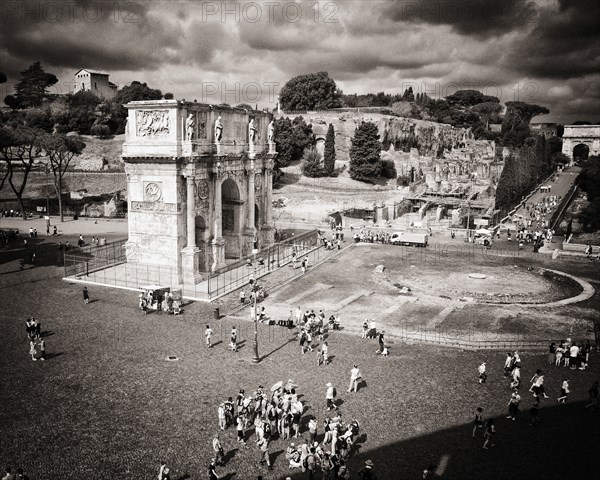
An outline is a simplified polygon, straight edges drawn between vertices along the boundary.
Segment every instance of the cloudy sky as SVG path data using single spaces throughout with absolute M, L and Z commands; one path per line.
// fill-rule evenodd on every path
M 194 1 L 2 0 L 0 7 L 0 68 L 10 79 L 1 89 L 2 98 L 9 92 L 20 71 L 39 59 L 46 70 L 60 77 L 55 90 L 66 94 L 72 87 L 72 75 L 82 67 L 110 72 L 110 80 L 121 86 L 137 80 L 181 98 L 216 103 L 274 105 L 276 92 L 294 75 L 327 70 L 344 93 L 401 92 L 408 86 L 438 99 L 459 89 L 474 88 L 499 97 L 503 101 L 518 100 L 545 105 L 552 113 L 534 120 L 568 123 L 578 120 L 600 121 L 600 2 L 596 0 L 350 0 Z

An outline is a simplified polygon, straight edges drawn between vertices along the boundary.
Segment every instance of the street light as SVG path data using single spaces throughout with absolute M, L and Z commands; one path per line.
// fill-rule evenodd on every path
M 256 240 L 256 228 L 257 227 L 253 226 L 254 230 L 253 243 L 253 251 L 254 263 L 253 261 L 254 281 L 252 287 L 254 291 L 252 292 L 253 302 L 252 313 L 254 324 L 254 340 L 253 344 L 254 354 L 252 362 L 256 364 L 260 362 L 258 351 L 258 341 L 257 318 L 257 292 L 254 288 L 256 280 L 256 255 L 258 252 Z

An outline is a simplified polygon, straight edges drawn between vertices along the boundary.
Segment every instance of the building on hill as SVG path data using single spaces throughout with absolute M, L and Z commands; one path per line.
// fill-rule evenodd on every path
M 546 138 L 557 136 L 557 123 L 531 123 L 530 128 L 532 132 L 541 135 L 543 134 Z
M 87 69 L 80 69 L 74 76 L 74 89 L 73 93 L 77 93 L 81 91 L 89 91 L 101 98 L 106 99 L 110 99 L 116 96 L 118 86 L 109 81 L 109 75 L 108 73 Z

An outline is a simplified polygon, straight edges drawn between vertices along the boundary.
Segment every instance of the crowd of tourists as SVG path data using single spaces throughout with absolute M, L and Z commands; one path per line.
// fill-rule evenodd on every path
M 306 409 L 298 393 L 299 386 L 290 379 L 285 384 L 281 381 L 273 385 L 268 391 L 261 385 L 249 395 L 241 388 L 235 400 L 232 395 L 218 405 L 217 412 L 217 423 L 219 431 L 214 434 L 212 441 L 213 456 L 207 468 L 208 480 L 215 480 L 219 478 L 217 468 L 226 464 L 227 460 L 226 450 L 218 432 L 231 428 L 236 430 L 237 443 L 246 447 L 252 442 L 257 452 L 258 463 L 272 471 L 274 459 L 270 452 L 270 444 L 276 438 L 286 441 L 292 440 L 286 448 L 284 457 L 290 470 L 299 469 L 307 473 L 309 479 L 314 479 L 317 472 L 321 470 L 323 480 L 342 480 L 350 478 L 350 472 L 346 464 L 347 460 L 355 450 L 355 446 L 360 437 L 360 422 L 355 419 L 344 419 L 338 410 L 336 389 L 330 381 L 324 386 L 327 411 L 333 411 L 332 415 L 324 419 L 321 428 L 314 415 L 303 422 L 303 416 Z M 358 473 L 359 477 L 366 480 L 375 479 L 373 461 L 367 460 L 364 466 Z M 171 472 L 165 461 L 160 463 L 158 480 L 170 480 Z M 351 374 L 351 383 L 348 392 L 355 391 L 360 377 L 360 372 L 355 364 Z M 318 431 L 322 428 L 322 434 Z
M 577 343 L 568 338 L 557 343 L 551 342 L 547 362 L 550 367 L 567 367 L 573 370 L 583 370 L 588 366 L 590 353 L 592 349 L 589 341 Z M 521 388 L 522 382 L 521 375 L 522 363 L 520 353 L 516 350 L 507 354 L 504 365 L 504 376 L 507 380 L 511 395 L 507 404 L 508 410 L 506 418 L 515 422 L 520 415 L 520 408 L 522 400 Z M 528 393 L 532 394 L 532 403 L 529 409 L 530 420 L 529 425 L 534 426 L 540 424 L 540 407 L 542 400 L 550 399 L 545 389 L 545 372 L 539 367 L 529 381 Z M 486 449 L 495 446 L 494 441 L 496 426 L 493 418 L 489 418 L 484 422 L 483 408 L 479 407 L 475 410 L 472 437 L 476 437 L 479 430 L 483 430 L 484 443 L 482 448 Z M 556 399 L 558 403 L 565 404 L 571 392 L 568 375 L 564 375 L 560 385 L 560 394 Z M 597 408 L 599 392 L 599 384 L 596 380 L 588 391 L 590 403 L 585 407 L 592 410 Z M 484 385 L 487 381 L 488 375 L 485 361 L 478 368 L 478 383 Z

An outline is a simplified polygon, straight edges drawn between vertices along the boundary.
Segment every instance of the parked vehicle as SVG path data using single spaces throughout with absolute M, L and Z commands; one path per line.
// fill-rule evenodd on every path
M 426 247 L 428 242 L 428 234 L 424 233 L 400 232 L 394 232 L 390 239 L 390 244 L 413 246 L 422 247 Z

